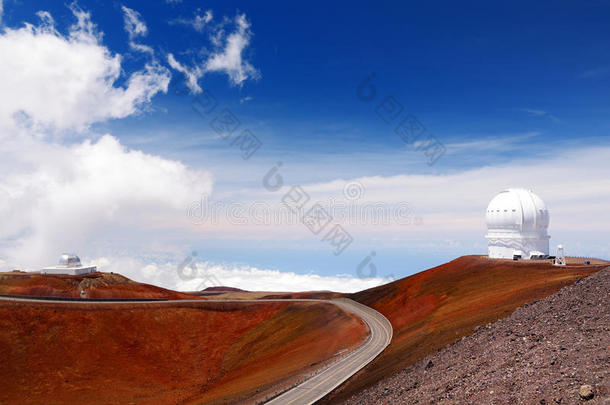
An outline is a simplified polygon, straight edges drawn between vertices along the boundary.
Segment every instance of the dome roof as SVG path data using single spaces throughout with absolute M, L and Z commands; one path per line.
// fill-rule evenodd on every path
M 501 192 L 492 199 L 488 206 L 486 214 L 486 222 L 487 226 L 490 231 L 495 230 L 503 232 L 513 232 L 539 234 L 545 234 L 549 224 L 549 213 L 547 208 L 543 201 L 535 194 L 530 190 L 517 188 L 515 189 L 508 189 Z
M 80 259 L 77 255 L 64 253 L 60 257 L 58 262 L 59 266 L 68 267 L 80 267 L 81 263 Z

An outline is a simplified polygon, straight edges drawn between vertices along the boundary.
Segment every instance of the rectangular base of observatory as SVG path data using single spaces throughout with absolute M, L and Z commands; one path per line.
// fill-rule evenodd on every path
M 51 267 L 45 268 L 40 271 L 41 274 L 59 274 L 76 275 L 80 275 L 84 274 L 93 273 L 97 271 L 97 267 L 95 266 L 68 267 L 55 266 L 57 267 Z

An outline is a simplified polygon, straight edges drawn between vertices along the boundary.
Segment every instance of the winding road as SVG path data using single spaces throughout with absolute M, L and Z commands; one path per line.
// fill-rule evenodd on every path
M 331 300 L 307 299 L 241 300 L 133 300 L 91 300 L 83 299 L 67 300 L 48 298 L 27 298 L 12 296 L 0 296 L 0 300 L 23 302 L 49 302 L 66 305 L 72 305 L 87 304 L 91 305 L 108 304 L 152 304 L 217 302 L 236 303 L 284 302 L 288 301 L 301 302 L 321 302 L 333 304 L 361 318 L 369 328 L 370 333 L 366 340 L 358 347 L 335 362 L 329 365 L 320 372 L 298 385 L 288 390 L 271 400 L 266 404 L 279 405 L 309 405 L 324 397 L 376 358 L 390 343 L 392 336 L 392 327 L 390 323 L 383 315 L 369 307 L 358 303 L 352 300 L 343 298 Z
M 312 404 L 332 391 L 373 360 L 389 345 L 392 337 L 392 327 L 389 321 L 383 315 L 369 307 L 348 299 L 338 299 L 329 301 L 358 316 L 369 326 L 370 334 L 364 343 L 347 355 L 321 372 L 297 386 L 266 403 L 276 405 L 284 404 L 305 405 Z

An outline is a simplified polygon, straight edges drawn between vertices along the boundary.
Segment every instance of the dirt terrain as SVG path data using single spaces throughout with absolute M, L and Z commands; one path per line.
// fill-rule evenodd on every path
M 136 282 L 116 273 L 107 273 L 99 272 L 76 276 L 70 275 L 42 275 L 38 273 L 28 273 L 15 271 L 0 273 L 0 294 L 49 297 L 68 298 L 81 298 L 81 291 L 84 291 L 84 298 L 135 298 L 158 299 L 192 299 L 197 297 L 174 291 L 151 285 Z
M 128 403 L 159 404 L 212 402 L 226 403 L 252 397 L 263 398 L 283 384 L 288 385 L 335 355 L 359 344 L 367 333 L 361 321 L 330 304 L 285 302 L 237 303 L 206 302 L 203 297 L 201 303 L 166 303 L 161 307 L 153 304 L 118 306 L 108 304 L 92 307 L 81 304 L 69 307 L 43 302 L 30 304 L 0 303 L 0 356 L 4 361 L 0 373 L 0 403 Z M 608 266 L 608 262 L 594 261 L 586 267 L 580 258 L 570 261 L 570 266 L 556 267 L 547 262 L 492 260 L 482 256 L 465 256 L 437 267 L 385 285 L 346 296 L 378 310 L 391 321 L 394 331 L 392 343 L 380 356 L 321 402 L 335 404 L 396 373 L 464 336 L 471 334 L 475 328 L 507 316 L 525 303 L 544 298 L 571 284 Z M 0 274 L 0 294 L 14 294 L 79 298 L 82 289 L 89 298 L 193 298 L 189 295 L 135 282 L 116 274 L 98 273 L 82 276 L 46 276 L 14 272 Z M 234 291 L 210 291 L 210 299 L 300 298 L 333 298 L 343 295 L 330 292 L 279 293 Z
M 202 303 L 127 304 L 65 305 L 49 303 L 22 303 L 0 302 L 0 404 L 57 404 L 76 403 L 99 404 L 128 404 L 227 403 L 250 397 L 266 390 L 274 390 L 274 384 L 287 382 L 305 371 L 362 342 L 368 332 L 360 320 L 331 304 L 321 303 L 271 302 L 251 303 Z
M 223 291 L 219 290 L 217 291 L 188 293 L 216 300 L 240 300 L 263 299 L 320 299 L 327 300 L 344 297 L 347 295 L 345 294 L 328 291 L 291 292 L 280 292 L 258 291 Z
M 477 328 L 475 333 L 425 358 L 349 399 L 345 404 L 406 404 L 431 403 L 542 404 L 610 404 L 610 294 L 610 269 L 606 269 L 564 288 L 550 297 L 519 308 L 508 317 L 494 323 Z
M 579 279 L 592 274 L 608 266 L 608 262 L 585 266 L 578 260 L 572 262 L 577 264 L 560 267 L 545 261 L 520 261 L 489 259 L 485 256 L 464 256 L 434 268 L 388 284 L 353 294 L 348 297 L 376 309 L 390 320 L 394 329 L 394 336 L 391 344 L 379 357 L 321 402 L 327 404 L 339 402 L 416 362 L 464 336 L 471 334 L 476 327 L 506 317 L 518 307 L 528 302 L 544 298 Z

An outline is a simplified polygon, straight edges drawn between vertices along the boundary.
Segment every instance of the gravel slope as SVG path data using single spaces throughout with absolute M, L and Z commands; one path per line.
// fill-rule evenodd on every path
M 508 317 L 489 325 L 478 327 L 472 335 L 466 337 L 348 399 L 344 404 L 415 404 L 419 403 L 552 404 L 610 404 L 610 267 L 575 283 L 544 299 L 519 308 Z M 585 401 L 579 393 L 582 385 L 591 385 L 594 397 Z

